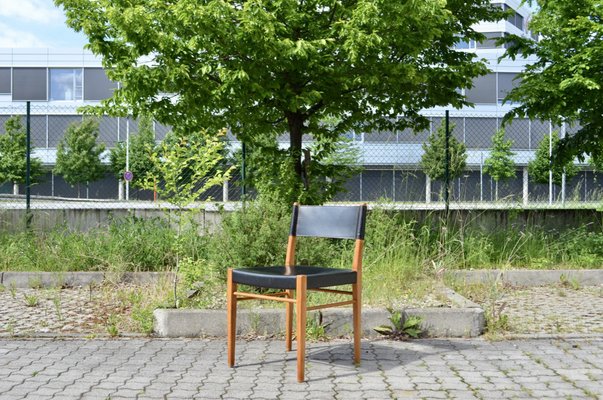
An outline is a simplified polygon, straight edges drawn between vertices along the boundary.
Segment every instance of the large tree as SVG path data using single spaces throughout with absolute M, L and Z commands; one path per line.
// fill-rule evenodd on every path
M 104 111 L 126 109 L 136 114 L 150 112 L 161 122 L 184 131 L 196 131 L 203 127 L 213 131 L 228 125 L 237 138 L 258 148 L 268 146 L 267 153 L 277 148 L 276 137 L 286 132 L 289 136 L 289 156 L 297 181 L 301 183 L 304 170 L 302 161 L 304 133 L 316 139 L 336 141 L 343 133 L 355 130 L 426 128 L 428 121 L 418 113 L 422 109 L 438 105 L 464 106 L 467 102 L 457 89 L 470 86 L 473 78 L 487 72 L 487 66 L 470 52 L 455 51 L 454 46 L 461 38 L 478 40 L 484 37 L 471 28 L 479 21 L 492 21 L 502 18 L 502 9 L 490 5 L 490 0 L 428 0 L 424 1 L 354 0 L 252 0 L 246 1 L 212 0 L 55 0 L 66 12 L 68 25 L 88 36 L 88 48 L 101 57 L 110 77 L 121 83 L 111 99 L 103 103 Z M 333 116 L 339 118 L 336 125 L 322 123 Z
M 508 94 L 507 99 L 522 104 L 507 114 L 507 119 L 516 116 L 527 116 L 544 120 L 552 120 L 557 126 L 565 122 L 579 124 L 581 127 L 575 135 L 568 135 L 560 140 L 553 153 L 555 163 L 563 165 L 576 157 L 583 158 L 585 153 L 598 158 L 603 157 L 603 67 L 603 2 L 599 0 L 538 0 L 539 10 L 534 16 L 529 26 L 532 31 L 540 36 L 538 40 L 515 37 L 510 37 L 512 45 L 507 54 L 514 58 L 519 55 L 536 57 L 536 62 L 530 65 L 520 75 L 522 83 Z

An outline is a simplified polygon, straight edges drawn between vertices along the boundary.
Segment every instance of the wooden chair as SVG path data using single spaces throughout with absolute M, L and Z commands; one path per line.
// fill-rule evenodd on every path
M 356 206 L 301 206 L 296 203 L 293 207 L 291 227 L 284 266 L 266 266 L 247 268 L 228 269 L 227 278 L 227 320 L 228 366 L 234 367 L 237 304 L 238 300 L 258 299 L 280 301 L 286 303 L 286 350 L 291 351 L 292 339 L 293 305 L 296 309 L 297 373 L 298 382 L 304 382 L 305 366 L 305 350 L 306 316 L 307 311 L 353 304 L 354 363 L 360 364 L 361 311 L 361 292 L 362 258 L 367 204 Z M 296 240 L 297 236 L 345 239 L 355 239 L 353 262 L 351 270 L 346 269 L 296 265 L 295 260 Z M 307 290 L 319 291 L 351 296 L 351 300 L 315 306 L 306 307 Z M 279 293 L 263 294 L 241 292 L 237 290 L 238 284 L 264 288 L 281 289 Z M 334 290 L 326 287 L 352 284 L 352 291 Z

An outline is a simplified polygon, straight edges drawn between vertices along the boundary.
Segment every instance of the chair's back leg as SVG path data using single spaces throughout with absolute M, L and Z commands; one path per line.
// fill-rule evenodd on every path
M 234 293 L 237 289 L 237 284 L 232 281 L 232 269 L 228 269 L 227 276 L 227 350 L 228 366 L 233 368 L 234 364 L 235 353 L 236 325 L 237 298 Z
M 307 284 L 307 276 L 303 275 L 298 275 L 296 278 L 296 311 L 297 325 L 296 329 L 297 347 L 297 378 L 298 382 L 303 382 L 305 375 L 305 350 L 306 328 L 306 306 Z
M 286 351 L 292 351 L 292 333 L 293 311 L 293 303 L 286 303 Z M 287 298 L 293 298 L 293 290 L 287 290 Z

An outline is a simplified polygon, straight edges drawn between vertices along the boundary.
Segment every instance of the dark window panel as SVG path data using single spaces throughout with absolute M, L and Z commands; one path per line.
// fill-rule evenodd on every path
M 360 198 L 361 172 L 348 180 L 344 185 L 344 191 L 340 192 L 336 194 L 333 200 L 336 201 L 359 201 L 362 199 Z
M 46 128 L 47 120 L 46 116 L 35 115 L 30 117 L 30 128 L 32 146 L 39 148 L 47 148 Z M 25 127 L 25 116 L 23 116 L 22 121 Z
M 372 132 L 368 132 L 364 134 L 364 140 L 367 142 L 396 143 L 396 133 L 393 131 L 374 131 Z
M 449 119 L 449 127 L 451 131 L 452 136 L 454 137 L 459 141 L 464 143 L 465 139 L 464 134 L 464 127 L 463 118 L 454 117 Z M 435 133 L 445 122 L 445 118 L 435 117 L 432 120 L 432 132 Z
M 464 118 L 450 117 L 449 122 L 451 128 L 451 130 L 454 125 L 454 129 L 452 131 L 452 135 L 459 141 L 463 143 L 465 142 L 464 125 Z
M 520 14 L 516 13 L 515 16 L 515 21 L 514 25 L 518 28 L 522 30 L 523 30 L 524 18 Z
M 13 100 L 18 101 L 25 101 L 29 100 L 36 101 L 47 101 L 47 68 L 13 68 Z
M 431 125 L 431 133 L 435 134 L 440 127 L 442 126 L 444 119 L 445 118 L 438 117 L 434 117 L 430 120 L 432 120 Z
M 102 68 L 84 68 L 84 100 L 102 100 L 111 97 L 114 91 L 117 87 L 117 83 L 110 80 Z
M 394 176 L 392 170 L 366 170 L 362 172 L 362 201 L 374 201 L 382 199 L 392 199 L 393 193 L 393 182 Z
M 506 96 L 508 92 L 512 89 L 516 87 L 521 83 L 521 79 L 515 79 L 517 75 L 516 73 L 498 73 L 498 99 L 503 100 Z
M 466 96 L 467 100 L 473 103 L 497 103 L 496 92 L 496 74 L 491 73 L 477 78 L 473 81 L 474 87 L 466 90 Z
M 130 134 L 135 134 L 138 130 L 138 123 L 136 119 L 130 118 L 121 117 L 119 120 L 119 136 L 117 140 L 120 141 L 125 142 L 128 134 L 128 129 Z
M 394 174 L 395 184 L 395 201 L 402 201 L 406 202 L 417 201 L 425 201 L 425 174 L 419 170 L 395 170 Z
M 46 148 L 46 116 L 33 115 L 30 120 L 31 128 L 31 138 L 33 147 Z M 0 134 L 5 134 L 5 123 L 12 116 L 6 115 L 2 115 L 0 118 Z M 25 129 L 26 119 L 26 115 L 20 115 L 21 121 Z
M 549 134 L 549 125 L 550 125 L 548 121 L 532 120 L 531 123 L 530 135 L 531 145 L 531 149 L 536 150 L 540 143 L 545 137 L 548 138 Z
M 68 126 L 72 123 L 81 122 L 83 117 L 77 116 L 50 115 L 48 118 L 48 147 L 52 148 L 56 148 L 59 142 L 63 137 Z
M 118 127 L 117 118 L 104 116 L 100 119 L 99 124 L 99 142 L 104 143 L 109 147 L 114 147 L 117 142 L 117 131 Z
M 530 144 L 529 125 L 529 120 L 525 119 L 513 119 L 505 128 L 505 135 L 506 139 L 510 139 L 514 142 L 512 148 L 517 149 L 529 149 Z
M 429 135 L 429 130 L 426 130 L 418 132 L 413 131 L 411 128 L 407 128 L 398 133 L 398 141 L 401 143 L 422 143 L 426 141 Z
M 494 49 L 500 47 L 496 45 L 496 42 L 498 38 L 502 37 L 502 33 L 498 32 L 491 32 L 489 33 L 484 33 L 485 38 L 482 42 L 478 42 L 477 44 L 477 48 L 486 49 Z
M 497 130 L 497 118 L 466 118 L 465 123 L 465 130 L 466 144 L 468 148 L 472 148 L 489 149 L 492 144 L 492 137 Z
M 11 92 L 11 69 L 9 68 L 0 68 L 0 94 L 10 94 Z

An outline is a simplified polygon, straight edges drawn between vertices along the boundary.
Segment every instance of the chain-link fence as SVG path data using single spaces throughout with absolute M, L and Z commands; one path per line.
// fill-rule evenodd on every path
M 504 142 L 510 142 L 508 158 L 511 172 L 504 176 L 496 171 L 496 166 L 488 167 L 496 153 L 493 149 L 493 137 L 502 127 L 503 113 L 485 113 L 458 111 L 449 113 L 450 141 L 455 140 L 463 144 L 466 161 L 463 170 L 449 176 L 450 204 L 490 206 L 536 206 L 552 204 L 559 206 L 601 201 L 601 176 L 587 163 L 576 162 L 565 169 L 565 173 L 551 174 L 547 164 L 542 172 L 542 163 L 548 164 L 548 157 L 556 136 L 570 135 L 578 129 L 574 126 L 554 126 L 547 121 L 533 121 L 526 119 L 516 119 L 504 127 Z M 429 136 L 437 133 L 438 128 L 443 129 L 445 112 L 432 112 L 427 115 L 430 121 L 429 129 L 421 132 L 414 132 L 410 129 L 396 132 L 378 132 L 355 135 L 355 139 L 361 149 L 363 170 L 346 185 L 348 192 L 337 195 L 337 200 L 356 201 L 389 201 L 405 203 L 410 207 L 421 204 L 435 206 L 444 202 L 446 195 L 446 179 L 430 177 L 425 165 L 430 163 L 423 160 L 426 147 L 430 146 Z M 442 153 L 441 162 L 445 159 L 445 147 L 436 146 L 436 150 Z M 543 147 L 543 159 L 537 160 L 538 147 Z
M 569 126 L 555 127 L 546 121 L 514 120 L 505 130 L 505 140 L 511 140 L 512 173 L 497 181 L 488 164 L 492 155 L 493 137 L 501 127 L 503 113 L 452 111 L 449 118 L 450 143 L 462 143 L 467 161 L 461 171 L 449 170 L 449 204 L 476 204 L 486 207 L 491 206 L 555 204 L 559 205 L 601 201 L 601 176 L 588 164 L 576 164 L 559 178 L 552 174 L 537 177 L 528 172 L 540 146 L 551 148 L 556 131 L 560 136 L 572 134 L 577 128 Z M 29 188 L 30 208 L 35 209 L 56 208 L 123 208 L 148 207 L 157 197 L 153 190 L 143 190 L 120 179 L 121 175 L 108 169 L 110 149 L 115 148 L 120 143 L 128 143 L 139 131 L 139 121 L 132 118 L 104 116 L 98 119 L 98 143 L 106 148 L 99 157 L 107 170 L 96 180 L 71 184 L 56 170 L 57 148 L 69 125 L 83 120 L 75 106 L 39 105 L 31 105 L 29 120 L 32 150 L 31 159 L 42 167 L 32 178 Z M 350 136 L 358 149 L 360 172 L 346 183 L 346 190 L 336 196 L 335 201 L 391 201 L 411 207 L 440 207 L 446 198 L 446 178 L 426 175 L 424 155 L 430 137 L 444 124 L 445 112 L 433 112 L 424 114 L 430 118 L 430 129 L 420 132 L 411 131 L 357 133 Z M 20 177 L 7 178 L 6 154 L 0 154 L 4 159 L 0 173 L 0 208 L 25 208 L 27 199 L 25 179 Z M 203 197 L 219 201 L 238 201 L 241 195 L 240 166 L 236 170 L 229 182 L 209 190 Z M 0 108 L 0 135 L 7 135 L 9 118 L 18 116 L 24 128 L 27 124 L 27 113 L 25 104 L 12 104 Z M 163 141 L 170 128 L 152 121 L 152 134 L 155 141 Z M 240 143 L 232 142 L 231 149 L 240 149 Z M 437 148 L 435 154 L 445 152 L 445 148 Z

